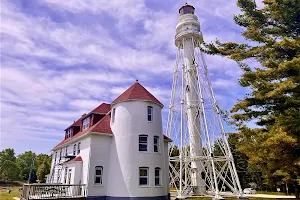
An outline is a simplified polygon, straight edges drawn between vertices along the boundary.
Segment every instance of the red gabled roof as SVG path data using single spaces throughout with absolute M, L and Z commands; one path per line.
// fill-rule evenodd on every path
M 111 103 L 114 104 L 118 102 L 132 100 L 145 100 L 154 102 L 162 106 L 164 105 L 158 100 L 149 92 L 137 81 L 136 83 L 135 83 L 123 93 Z
M 74 126 L 81 126 L 82 121 L 81 123 L 81 121 L 83 117 L 82 117 L 76 121 L 71 125 L 65 129 L 65 131 L 71 127 Z
M 94 125 L 90 132 L 95 132 L 106 133 L 113 134 L 113 133 L 110 126 L 110 115 L 107 115 L 105 116 L 98 122 Z
M 107 115 L 102 118 L 102 119 L 92 126 L 85 130 L 77 133 L 77 134 L 70 138 L 64 140 L 54 147 L 55 148 L 56 148 L 73 140 L 91 132 L 96 132 L 108 134 L 112 134 L 112 132 L 110 126 L 110 115 Z
M 91 113 L 95 113 L 106 114 L 110 111 L 110 107 L 111 105 L 107 103 L 103 103 L 101 104 L 93 110 L 87 115 L 85 116 L 87 116 Z
M 75 161 L 79 162 L 82 162 L 83 161 L 81 156 L 78 156 L 76 157 L 69 161 L 69 162 L 73 161 L 77 162 Z
M 74 126 L 81 126 L 82 124 L 82 119 L 86 118 L 88 116 L 93 113 L 103 114 L 107 114 L 110 110 L 110 104 L 106 103 L 103 103 L 101 104 L 97 107 L 87 114 L 83 114 L 80 118 L 71 125 L 65 129 L 65 131 L 71 127 Z

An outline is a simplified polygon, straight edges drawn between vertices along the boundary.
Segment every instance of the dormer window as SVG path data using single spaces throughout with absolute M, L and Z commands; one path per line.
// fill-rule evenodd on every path
M 153 107 L 152 106 L 148 106 L 147 109 L 147 116 L 148 122 L 152 122 L 153 118 Z
M 72 135 L 72 128 L 70 128 L 69 130 L 68 128 L 66 135 L 66 139 L 71 137 Z
M 90 118 L 88 117 L 84 119 L 83 122 L 83 130 L 85 130 L 89 128 L 90 120 Z

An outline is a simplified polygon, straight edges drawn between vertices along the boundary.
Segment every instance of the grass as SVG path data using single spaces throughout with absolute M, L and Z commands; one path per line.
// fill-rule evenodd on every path
M 259 194 L 263 194 L 274 195 L 282 195 L 286 196 L 287 194 L 284 192 L 274 192 L 262 191 L 258 191 L 255 193 Z M 294 196 L 294 194 L 289 194 L 289 196 Z
M 257 198 L 250 197 L 249 200 L 296 200 L 293 198 L 279 198 L 281 199 L 277 198 L 279 199 L 275 198 L 270 198 L 272 199 L 268 198 L 261 198 L 255 197 Z M 190 197 L 186 199 L 195 200 L 212 200 L 212 198 L 193 197 Z M 237 200 L 237 198 L 233 197 L 227 197 L 229 198 L 225 198 L 225 200 Z
M 16 186 L 12 187 L 6 187 L 0 186 L 0 200 L 13 200 L 13 197 L 20 197 L 21 193 L 22 192 L 18 191 L 20 187 L 21 186 L 17 187 Z M 10 189 L 11 191 L 9 194 L 7 190 Z

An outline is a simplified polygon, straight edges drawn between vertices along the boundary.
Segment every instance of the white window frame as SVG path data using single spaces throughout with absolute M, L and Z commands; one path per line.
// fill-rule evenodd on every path
M 77 144 L 74 144 L 73 149 L 73 155 L 76 155 L 77 150 L 76 145 Z
M 112 113 L 112 123 L 116 122 L 115 121 L 116 108 L 113 108 Z
M 148 122 L 152 122 L 153 120 L 153 107 L 151 106 L 147 106 L 147 120 Z M 150 121 L 149 119 L 149 115 L 151 119 Z M 150 110 L 150 114 L 149 112 Z
M 71 136 L 71 129 L 70 127 L 67 131 L 67 137 L 65 138 L 70 138 Z
M 160 140 L 159 136 L 154 136 L 153 139 L 153 151 L 157 153 L 161 152 L 160 151 L 160 147 L 159 143 L 160 145 Z M 155 144 L 155 140 L 156 138 L 157 142 Z M 155 151 L 155 146 L 157 149 L 157 151 Z
M 103 166 L 96 166 L 95 168 L 94 181 L 94 185 L 103 185 Z M 100 178 L 100 183 L 96 183 L 96 178 Z M 99 174 L 101 175 L 97 175 L 97 170 L 100 170 L 101 173 Z
M 61 169 L 58 169 L 57 182 L 58 183 L 60 183 L 60 181 Z
M 80 154 L 80 150 L 82 149 L 80 149 L 81 143 L 80 141 L 77 146 L 77 155 Z
M 72 169 L 70 169 L 69 168 L 68 173 L 67 181 L 70 186 L 71 183 L 72 173 Z
M 89 128 L 90 122 L 90 117 L 88 117 L 84 119 L 83 122 L 83 130 L 85 130 Z
M 68 154 L 68 146 L 66 146 L 65 151 L 65 156 L 69 155 Z
M 147 167 L 139 167 L 139 173 L 138 171 L 139 175 L 139 186 L 144 187 L 150 186 L 149 185 L 149 168 Z M 146 178 L 147 180 L 147 184 L 141 184 L 141 178 Z M 147 171 L 147 175 L 145 176 L 141 176 L 141 170 L 146 170 Z
M 57 152 L 55 152 L 55 155 L 54 164 L 56 164 L 57 156 Z
M 59 156 L 59 161 L 61 161 L 62 155 L 62 149 L 60 149 L 60 156 L 59 154 L 60 158 Z
M 65 171 L 64 182 L 66 185 L 67 181 L 68 171 L 68 167 L 65 167 Z
M 138 148 L 139 152 L 148 152 L 148 135 L 142 134 L 140 136 L 139 134 L 139 139 L 138 144 L 139 142 Z M 146 145 L 146 150 L 142 150 L 140 149 L 140 145 Z M 146 137 L 146 142 L 143 141 L 142 143 L 140 140 L 141 137 Z
M 161 181 L 161 168 L 157 167 L 156 167 L 154 171 L 154 186 L 158 187 L 156 186 L 162 186 Z M 158 174 L 159 173 L 157 177 L 156 175 L 156 171 L 158 170 Z M 159 182 L 157 183 L 159 184 L 156 184 L 156 180 L 157 178 Z

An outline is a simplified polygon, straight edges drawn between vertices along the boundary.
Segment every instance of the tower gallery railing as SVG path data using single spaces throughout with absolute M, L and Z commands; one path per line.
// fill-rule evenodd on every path
M 32 199 L 56 199 L 75 198 L 81 198 L 86 197 L 86 185 L 82 184 L 74 184 L 70 185 L 66 184 L 24 184 L 23 186 L 23 190 L 21 195 L 21 199 L 31 200 Z

